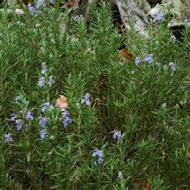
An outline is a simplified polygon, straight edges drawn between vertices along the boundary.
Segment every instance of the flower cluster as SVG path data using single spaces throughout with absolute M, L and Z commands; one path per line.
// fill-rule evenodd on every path
M 26 119 L 29 120 L 33 120 L 34 119 L 33 115 L 31 111 L 27 111 L 29 112 L 26 112 Z
M 98 156 L 97 164 L 98 162 L 98 164 L 102 164 L 103 162 L 103 152 L 99 149 L 96 148 L 93 153 L 92 156 L 94 157 Z
M 46 102 L 42 104 L 41 111 L 44 112 L 48 110 L 53 109 L 53 106 L 48 102 Z
M 66 109 L 65 107 L 62 111 L 62 116 L 64 120 L 63 123 L 63 125 L 66 129 L 68 126 L 72 121 L 69 116 L 69 113 Z
M 11 134 L 9 133 L 7 134 L 5 134 L 6 141 L 9 143 L 14 141 L 13 140 L 13 139 Z
M 40 77 L 38 81 L 38 86 L 41 87 L 45 85 L 46 84 L 50 87 L 55 83 L 54 76 L 54 75 L 49 76 L 49 78 L 47 82 L 46 81 L 46 76 L 45 75 L 47 71 L 47 66 L 43 61 L 41 69 L 41 74 L 44 75 Z
M 151 54 L 147 54 L 146 58 L 144 58 L 144 61 L 148 62 L 150 64 L 154 63 L 153 62 L 153 55 Z M 136 57 L 135 60 L 135 65 L 138 66 L 142 61 L 143 60 L 139 57 Z M 169 65 L 174 72 L 176 69 L 176 64 L 175 64 L 172 62 L 170 62 Z M 159 67 L 161 66 L 161 64 L 157 62 L 154 64 Z
M 156 21 L 161 21 L 162 20 L 164 16 L 162 12 L 161 12 L 157 14 L 155 18 Z
M 10 121 L 15 122 L 17 131 L 20 131 L 22 129 L 23 123 L 22 119 L 18 119 L 16 114 L 15 113 L 11 113 L 13 114 L 10 114 Z M 33 120 L 34 119 L 33 114 L 31 111 L 27 111 L 25 115 L 26 120 Z M 23 111 L 20 111 L 20 113 L 23 113 Z
M 22 119 L 18 119 L 14 122 L 16 122 L 16 126 L 18 132 L 19 131 L 22 129 Z
M 113 139 L 121 140 L 122 137 L 121 132 L 122 131 L 114 130 L 112 131 L 113 135 Z
M 28 9 L 32 15 L 37 16 L 40 14 L 40 11 L 33 6 L 32 6 L 30 2 L 27 6 Z
M 10 114 L 11 119 L 10 117 L 11 122 L 12 121 L 15 121 L 17 118 L 16 114 L 14 113 L 12 114 Z
M 40 131 L 40 135 L 41 139 L 44 139 L 46 137 L 47 131 L 46 129 L 43 129 Z
M 153 55 L 152 54 L 148 54 L 146 58 L 143 60 L 146 61 L 150 64 L 153 63 Z M 142 61 L 140 57 L 136 57 L 135 60 L 135 65 L 138 66 Z
M 38 16 L 40 14 L 40 10 L 38 10 L 42 7 L 45 7 L 46 5 L 46 1 L 44 0 L 37 0 L 36 5 L 35 7 L 31 5 L 31 3 L 28 4 L 27 7 L 31 14 L 35 16 Z M 49 2 L 52 6 L 53 5 L 55 4 L 54 0 L 49 0 Z
M 46 126 L 47 123 L 47 120 L 49 120 L 45 117 L 39 116 L 39 123 L 43 128 L 47 128 L 47 124 Z
M 39 123 L 42 128 L 44 128 L 40 131 L 40 135 L 41 139 L 44 139 L 46 136 L 48 132 L 47 131 L 47 124 L 48 118 L 46 117 L 44 117 L 40 115 L 38 119 L 39 119 Z M 48 110 L 53 109 L 53 106 L 48 102 L 46 102 L 42 104 L 41 111 L 42 112 L 44 113 L 45 112 Z M 41 74 L 42 73 L 46 72 L 46 67 L 43 67 L 42 70 Z
M 40 10 L 40 8 L 45 6 L 45 1 L 43 0 L 38 0 L 36 4 L 36 7 L 32 6 L 30 2 L 27 6 L 27 7 L 31 14 L 35 16 L 38 16 L 40 13 L 39 8 Z
M 153 61 L 153 59 L 152 54 L 148 54 L 146 58 L 144 60 L 151 64 Z
M 86 104 L 88 106 L 92 105 L 91 104 L 90 100 L 90 96 L 89 93 L 86 93 L 85 97 L 84 95 L 81 101 L 82 104 Z
M 170 62 L 169 65 L 174 72 L 176 69 L 176 64 L 175 64 L 172 62 Z
M 141 62 L 142 61 L 140 57 L 136 57 L 135 59 L 135 63 L 137 67 Z

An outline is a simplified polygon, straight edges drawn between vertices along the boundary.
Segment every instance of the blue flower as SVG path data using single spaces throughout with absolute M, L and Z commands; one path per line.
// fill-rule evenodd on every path
M 176 64 L 175 64 L 172 62 L 170 62 L 169 65 L 174 72 L 176 69 Z
M 11 118 L 10 119 L 11 121 L 15 121 L 17 117 L 15 113 L 11 114 L 10 115 Z
M 20 131 L 22 128 L 22 120 L 21 119 L 17 119 L 16 121 L 16 125 L 17 131 Z
M 103 158 L 101 157 L 99 157 L 97 161 L 98 164 L 102 164 L 103 162 Z
M 94 157 L 98 156 L 97 164 L 98 162 L 98 164 L 102 164 L 103 162 L 103 152 L 99 149 L 96 148 L 93 153 L 92 156 Z
M 43 128 L 47 128 L 46 124 L 47 120 L 47 118 L 45 117 L 39 116 L 39 123 Z
M 93 153 L 92 156 L 94 157 L 98 156 L 97 164 L 98 162 L 98 164 L 102 164 L 103 162 L 103 152 L 99 149 L 96 148 Z
M 64 108 L 62 111 L 62 117 L 64 118 L 68 116 L 69 114 L 69 112 Z
M 37 0 L 36 8 L 39 9 L 42 5 L 44 8 L 45 4 L 45 1 L 43 0 Z
M 53 0 L 49 0 L 50 4 L 53 5 L 55 4 L 55 1 Z
M 65 117 L 63 123 L 64 127 L 67 128 L 67 127 L 72 121 L 69 117 Z
M 155 20 L 160 21 L 163 19 L 163 13 L 161 12 L 157 14 L 155 18 Z
M 47 69 L 47 64 L 46 66 L 45 62 L 42 63 L 41 73 L 44 74 L 46 73 Z
M 113 133 L 113 139 L 121 140 L 122 137 L 121 132 L 122 131 L 115 130 L 111 132 Z
M 9 142 L 13 142 L 13 139 L 11 134 L 9 133 L 7 134 L 5 134 L 6 141 Z
M 35 10 L 35 9 L 31 4 L 30 2 L 27 6 L 29 11 L 32 13 L 30 14 L 34 14 Z
M 93 153 L 92 156 L 95 157 L 96 156 L 103 157 L 103 152 L 99 149 L 96 148 Z
M 40 12 L 34 8 L 31 4 L 30 2 L 27 6 L 28 9 L 32 15 L 37 16 L 38 16 Z
M 140 57 L 136 57 L 135 59 L 135 63 L 137 67 L 141 62 L 141 58 Z
M 86 93 L 85 97 L 84 95 L 81 101 L 82 104 L 87 104 L 85 105 L 90 106 L 91 103 L 89 97 L 90 99 L 90 97 L 89 93 Z
M 67 127 L 72 121 L 69 117 L 69 113 L 66 109 L 65 107 L 62 111 L 62 116 L 64 120 L 63 123 L 64 127 L 67 128 Z
M 48 84 L 50 88 L 52 85 L 53 83 L 54 85 L 55 81 L 53 78 L 54 78 L 54 75 L 50 75 L 52 76 L 49 76 L 49 80 Z
M 150 65 L 153 61 L 152 54 L 148 54 L 146 58 L 144 60 L 150 63 Z
M 190 19 L 188 19 L 187 24 L 189 27 L 190 25 Z
M 38 81 L 38 86 L 42 87 L 43 86 L 44 86 L 45 81 L 45 77 L 40 77 Z
M 44 139 L 46 137 L 47 133 L 46 129 L 44 129 L 40 131 L 40 135 L 41 139 Z
M 28 111 L 27 113 L 26 111 L 26 119 L 29 120 L 33 120 L 34 118 L 32 112 Z
M 52 107 L 49 102 L 46 102 L 42 104 L 42 106 L 41 111 L 44 112 L 49 109 L 52 108 Z

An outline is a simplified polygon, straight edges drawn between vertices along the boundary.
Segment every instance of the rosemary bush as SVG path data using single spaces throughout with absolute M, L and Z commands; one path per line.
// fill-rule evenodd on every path
M 190 28 L 187 23 L 182 34 L 182 41 L 178 41 L 167 27 L 169 19 L 167 15 L 155 25 L 149 24 L 150 39 L 144 38 L 132 29 L 125 36 L 121 35 L 113 25 L 111 6 L 103 3 L 99 8 L 91 7 L 88 25 L 82 17 L 75 20 L 72 29 L 66 28 L 65 33 L 60 33 L 60 10 L 55 8 L 41 8 L 40 13 L 31 14 L 27 9 L 24 16 L 9 15 L 5 10 L 1 15 L 0 36 L 0 128 L 1 139 L 0 144 L 0 189 L 58 189 L 77 189 L 116 189 L 140 190 L 142 189 L 163 190 L 172 189 L 181 190 L 190 189 L 190 118 L 189 111 L 190 107 L 189 80 L 188 76 L 190 53 Z M 133 58 L 123 62 L 118 55 L 121 44 L 124 43 L 127 50 L 133 54 Z M 56 102 L 60 95 L 67 97 L 68 108 L 60 110 Z

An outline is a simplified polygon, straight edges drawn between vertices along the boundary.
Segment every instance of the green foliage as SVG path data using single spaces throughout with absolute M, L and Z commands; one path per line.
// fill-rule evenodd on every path
M 172 37 L 172 32 L 167 27 L 167 19 L 149 27 L 150 38 L 144 38 L 132 29 L 123 37 L 113 25 L 110 5 L 103 3 L 99 8 L 91 7 L 88 26 L 84 19 L 75 20 L 71 32 L 68 28 L 64 34 L 60 32 L 61 19 L 59 9 L 43 8 L 38 16 L 31 15 L 28 11 L 24 16 L 19 17 L 13 14 L 10 18 L 6 11 L 1 14 L 0 37 L 0 120 L 1 127 L 0 132 L 1 139 L 0 144 L 0 189 L 99 189 L 103 190 L 112 189 L 130 190 L 147 189 L 149 184 L 152 190 L 161 190 L 174 189 L 179 190 L 190 189 L 190 128 L 190 118 L 189 114 L 190 106 L 189 81 L 187 77 L 189 68 L 190 50 L 189 36 L 190 30 L 187 25 L 182 33 L 183 39 L 182 43 Z M 72 121 L 67 127 L 63 126 L 64 119 L 61 111 L 55 103 L 61 94 L 67 97 L 68 105 L 67 110 Z M 130 60 L 123 61 L 118 57 L 119 49 L 124 40 L 126 48 L 135 56 Z M 45 130 L 45 139 L 40 135 L 44 129 L 39 122 L 39 117 L 46 117 L 48 126 Z M 18 123 L 10 120 L 10 114 L 17 114 L 17 119 L 22 119 L 22 128 L 18 131 L 16 127 Z M 96 148 L 103 152 L 103 161 L 101 165 L 97 162 L 98 156 L 92 156 Z M 84 95 L 90 93 L 90 105 L 81 103 Z M 121 131 L 122 135 L 121 139 L 113 139 L 113 130 Z M 42 112 L 42 105 L 48 101 L 51 105 L 46 111 Z M 153 55 L 153 62 L 149 63 L 145 59 L 149 53 Z M 39 77 L 44 77 L 46 84 L 39 86 Z M 8 142 L 6 138 L 7 133 L 12 134 L 13 142 Z M 42 62 L 46 65 L 48 70 L 44 73 L 41 72 Z M 34 119 L 27 119 L 26 113 L 32 111 Z M 134 64 L 136 56 L 142 60 L 139 65 Z M 55 83 L 50 84 L 50 78 L 54 75 Z M 171 61 L 176 65 L 176 70 L 172 70 Z M 19 100 L 14 99 L 19 96 Z

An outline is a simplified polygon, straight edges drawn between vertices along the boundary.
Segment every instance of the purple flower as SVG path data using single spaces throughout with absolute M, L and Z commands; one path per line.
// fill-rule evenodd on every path
M 150 65 L 153 61 L 152 54 L 148 54 L 146 58 L 144 60 L 150 63 Z
M 169 65 L 174 72 L 176 69 L 176 64 L 175 64 L 172 62 L 170 62 Z
M 102 164 L 103 162 L 103 158 L 101 157 L 99 157 L 97 161 L 98 164 Z
M 42 106 L 41 111 L 44 112 L 49 109 L 52 108 L 52 107 L 49 102 L 46 102 L 42 104 Z
M 34 8 L 31 4 L 30 2 L 27 6 L 28 8 L 28 9 L 32 15 L 37 16 L 38 16 L 40 12 Z
M 54 75 L 50 75 L 52 76 L 49 76 L 49 80 L 48 84 L 50 88 L 52 85 L 53 83 L 54 85 L 55 81 L 53 78 L 54 78 Z
M 17 117 L 15 113 L 11 114 L 10 115 L 11 118 L 10 119 L 11 121 L 15 121 Z
M 21 119 L 17 119 L 16 121 L 16 125 L 17 131 L 20 131 L 22 128 L 22 120 Z
M 69 113 L 66 109 L 65 107 L 62 111 L 62 116 L 64 120 L 63 123 L 64 127 L 67 128 L 67 127 L 72 121 L 69 117 Z
M 47 118 L 45 117 L 39 116 L 39 123 L 43 128 L 47 128 L 46 124 L 47 120 Z
M 13 142 L 13 139 L 11 134 L 9 133 L 7 134 L 5 134 L 6 141 L 9 142 Z
M 49 0 L 50 4 L 53 5 L 55 4 L 55 1 L 53 0 Z
M 47 64 L 46 66 L 45 62 L 42 63 L 41 73 L 44 74 L 46 73 L 47 69 Z
M 27 6 L 29 11 L 32 13 L 30 14 L 34 14 L 35 10 L 35 9 L 31 4 L 30 2 Z
M 93 157 L 98 156 L 99 157 L 103 157 L 103 152 L 99 149 L 96 148 L 93 153 L 92 155 Z
M 85 97 L 84 95 L 81 101 L 82 104 L 87 104 L 85 105 L 90 106 L 91 103 L 89 97 L 90 99 L 90 97 L 89 93 L 86 93 Z
M 190 19 L 188 19 L 187 24 L 189 27 L 190 25 Z
M 44 8 L 45 4 L 45 1 L 43 0 L 37 0 L 36 8 L 39 9 L 42 5 Z
M 69 117 L 65 117 L 63 123 L 64 127 L 67 128 L 67 127 L 72 121 Z
M 47 133 L 46 129 L 44 129 L 40 131 L 40 135 L 41 139 L 44 139 L 45 138 Z
M 122 131 L 115 130 L 111 132 L 113 133 L 113 139 L 121 140 L 122 137 L 121 132 Z
M 28 111 L 27 113 L 26 111 L 26 119 L 29 120 L 33 120 L 34 118 L 32 112 Z
M 155 18 L 156 21 L 161 21 L 163 18 L 163 13 L 161 12 L 157 14 Z
M 141 62 L 141 58 L 140 57 L 136 57 L 135 59 L 135 63 L 137 67 Z
M 96 148 L 93 153 L 92 156 L 94 157 L 98 156 L 97 164 L 98 162 L 98 164 L 102 164 L 103 162 L 103 152 L 100 150 Z
M 38 81 L 38 86 L 42 87 L 43 86 L 44 86 L 45 81 L 45 77 L 40 77 Z
M 69 112 L 64 108 L 62 111 L 62 117 L 64 118 L 68 116 L 69 114 Z

